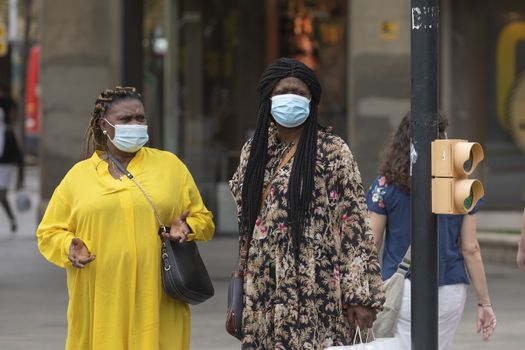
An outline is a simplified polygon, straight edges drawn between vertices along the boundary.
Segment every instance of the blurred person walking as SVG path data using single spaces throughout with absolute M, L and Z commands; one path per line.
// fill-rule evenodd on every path
M 14 172 L 17 167 L 18 175 L 16 185 L 16 189 L 22 189 L 24 178 L 24 168 L 23 155 L 16 138 L 12 125 L 15 114 L 15 102 L 7 93 L 5 89 L 0 87 L 0 202 L 10 222 L 10 229 L 13 234 L 17 229 L 17 222 L 12 208 L 7 198 L 9 187 L 11 185 Z
M 523 271 L 525 272 L 525 208 L 522 216 L 521 233 L 521 238 L 519 244 L 517 255 L 516 259 L 518 267 Z
M 496 328 L 496 318 L 491 304 L 480 250 L 476 235 L 477 231 L 475 214 L 479 208 L 479 204 L 467 215 L 438 215 L 439 255 L 439 350 L 451 348 L 454 335 L 462 316 L 466 299 L 466 290 L 470 279 L 477 294 L 477 333 L 482 332 L 483 340 L 487 341 Z M 385 147 L 379 170 L 380 175 L 375 179 L 366 195 L 367 206 L 370 211 L 371 225 L 378 251 L 383 245 L 382 268 L 382 276 L 385 281 L 394 274 L 410 246 L 411 237 L 410 204 L 410 116 L 406 114 L 389 144 Z M 395 336 L 402 342 L 403 348 L 411 349 L 411 286 L 409 273 L 406 278 L 403 290 L 403 297 Z M 445 138 L 448 121 L 444 115 L 439 115 L 439 138 Z
M 94 150 L 90 157 L 73 166 L 55 190 L 37 232 L 39 250 L 47 260 L 66 270 L 69 299 L 66 350 L 99 349 L 189 349 L 190 333 L 190 310 L 186 303 L 169 297 L 163 290 L 160 271 L 160 240 L 157 234 L 159 227 L 151 207 L 141 190 L 119 170 L 115 162 L 108 157 L 109 153 L 127 168 L 151 199 L 162 221 L 171 223 L 171 230 L 163 236 L 176 241 L 211 239 L 214 231 L 211 212 L 207 210 L 189 171 L 174 154 L 144 146 L 148 140 L 147 121 L 141 96 L 134 88 L 119 88 L 103 91 L 96 100 L 86 137 L 86 158 Z
M 244 288 L 241 349 L 323 349 L 329 346 L 350 344 L 355 327 L 370 328 L 384 300 L 383 286 L 372 234 L 368 225 L 366 205 L 359 171 L 348 145 L 340 138 L 317 124 L 317 110 L 321 95 L 321 87 L 315 73 L 303 63 L 287 58 L 282 58 L 265 68 L 259 83 L 260 103 L 255 134 L 242 148 L 239 166 L 229 184 L 237 204 L 240 233 L 240 251 L 246 250 L 247 258 L 244 273 Z

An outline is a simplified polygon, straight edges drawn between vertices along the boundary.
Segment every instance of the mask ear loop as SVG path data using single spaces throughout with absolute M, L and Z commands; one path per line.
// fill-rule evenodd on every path
M 107 130 L 102 130 L 102 133 L 106 136 L 111 140 L 111 138 Z M 110 121 L 106 119 L 108 118 L 104 118 L 105 121 L 116 130 L 116 129 L 115 125 L 111 124 L 111 122 L 108 122 Z
M 111 126 L 115 129 L 116 129 L 115 126 L 116 125 L 114 125 L 110 122 L 108 122 L 110 121 L 106 118 L 103 119 Z

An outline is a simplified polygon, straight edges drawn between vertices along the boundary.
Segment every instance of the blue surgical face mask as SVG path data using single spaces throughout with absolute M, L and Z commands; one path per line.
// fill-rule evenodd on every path
M 149 138 L 147 131 L 147 125 L 127 124 L 119 124 L 113 125 L 106 119 L 109 125 L 111 125 L 115 130 L 115 135 L 113 139 L 111 139 L 108 134 L 108 139 L 112 142 L 115 147 L 124 152 L 132 153 L 136 152 L 144 146 L 148 142 Z
M 288 128 L 293 128 L 299 126 L 305 122 L 309 115 L 310 111 L 310 100 L 302 96 L 294 94 L 283 94 L 281 95 L 277 95 L 272 97 L 271 113 L 275 121 L 282 126 Z

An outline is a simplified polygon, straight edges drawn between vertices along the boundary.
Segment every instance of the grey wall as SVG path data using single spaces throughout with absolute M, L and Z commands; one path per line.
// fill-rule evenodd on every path
M 41 184 L 43 204 L 49 199 L 54 189 L 71 166 L 82 158 L 84 134 L 88 124 L 93 104 L 99 92 L 105 88 L 113 87 L 120 81 L 121 67 L 120 57 L 121 13 L 120 0 L 53 0 L 45 3 L 41 11 L 42 40 L 41 75 L 42 127 L 41 142 Z
M 359 165 L 365 187 L 369 185 L 377 173 L 379 155 L 384 145 L 410 107 L 410 34 L 409 27 L 410 0 L 350 0 L 349 13 L 349 61 L 350 67 L 348 71 L 348 106 L 350 120 L 347 133 L 350 137 L 350 144 Z M 392 31 L 383 31 L 384 24 L 389 24 L 394 27 Z

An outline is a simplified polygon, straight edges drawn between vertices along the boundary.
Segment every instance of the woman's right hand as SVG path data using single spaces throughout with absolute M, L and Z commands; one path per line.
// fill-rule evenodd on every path
M 77 238 L 73 238 L 69 249 L 69 253 L 68 258 L 72 263 L 73 267 L 79 268 L 83 268 L 89 263 L 93 261 L 96 257 L 90 253 L 86 245 L 81 239 Z
M 493 334 L 497 323 L 495 314 L 491 306 L 478 306 L 477 317 L 477 333 L 483 332 L 482 336 L 484 341 L 488 341 L 489 337 Z

